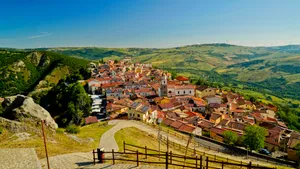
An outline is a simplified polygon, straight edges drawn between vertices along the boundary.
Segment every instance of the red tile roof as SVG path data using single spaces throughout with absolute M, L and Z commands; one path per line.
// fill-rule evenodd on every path
M 184 123 L 180 121 L 174 121 L 170 126 L 176 129 L 179 129 Z
M 188 81 L 189 79 L 189 78 L 182 76 L 178 76 L 177 75 L 176 80 L 181 81 Z
M 85 124 L 96 123 L 98 122 L 98 120 L 96 116 L 90 116 L 86 118 L 85 119 Z
M 170 126 L 175 120 L 174 120 L 167 118 L 164 120 L 163 119 L 163 124 L 168 125 L 166 126 Z
M 195 127 L 187 124 L 183 124 L 183 126 L 182 124 L 178 130 L 184 132 L 188 133 L 192 133 L 195 129 Z

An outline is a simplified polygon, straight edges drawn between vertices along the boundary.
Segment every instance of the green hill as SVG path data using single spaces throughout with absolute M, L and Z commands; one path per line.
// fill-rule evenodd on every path
M 192 45 L 180 47 L 163 49 L 139 48 L 100 48 L 92 47 L 70 48 L 52 48 L 47 50 L 65 54 L 71 56 L 80 57 L 97 60 L 102 58 L 107 59 L 120 59 L 126 56 L 132 56 L 134 61 L 152 63 L 154 66 L 192 77 L 196 79 L 200 77 L 213 82 L 218 85 L 231 86 L 234 88 L 240 88 L 246 90 L 253 90 L 269 94 L 275 95 L 282 98 L 300 99 L 300 71 L 300 46 L 294 45 L 274 47 L 248 47 L 225 44 L 206 44 L 202 45 Z
M 71 72 L 75 71 L 81 68 L 86 66 L 89 61 L 85 59 L 75 58 L 51 52 L 43 51 L 33 52 L 9 49 L 0 49 L 0 97 L 18 94 L 21 93 L 26 94 L 36 89 L 48 88 L 54 85 L 61 79 Z

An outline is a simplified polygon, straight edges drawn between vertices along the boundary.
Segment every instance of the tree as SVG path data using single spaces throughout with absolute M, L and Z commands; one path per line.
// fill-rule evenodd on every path
M 295 147 L 293 148 L 296 150 L 296 154 L 299 158 L 300 156 L 300 143 L 297 143 Z M 299 167 L 297 168 L 300 168 L 300 160 L 299 163 Z
M 226 131 L 223 133 L 224 141 L 225 143 L 231 145 L 235 145 L 238 139 L 238 135 L 234 132 L 230 131 Z
M 245 132 L 244 140 L 244 144 L 252 151 L 253 150 L 259 150 L 259 149 L 264 147 L 264 143 L 265 137 L 267 133 L 266 129 L 257 125 L 253 125 L 255 126 L 250 126 L 246 127 Z

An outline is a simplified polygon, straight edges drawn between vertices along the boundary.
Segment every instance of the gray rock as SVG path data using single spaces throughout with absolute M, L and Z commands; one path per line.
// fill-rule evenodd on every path
M 29 97 L 21 95 L 16 95 L 18 96 L 14 96 L 6 98 L 5 98 L 3 102 L 3 106 L 5 109 L 4 117 L 8 118 L 9 119 L 24 122 L 41 122 L 41 120 L 45 120 L 46 121 L 46 125 L 52 128 L 52 129 L 56 129 L 59 127 L 51 116 L 49 112 L 39 105 L 35 103 L 31 97 Z

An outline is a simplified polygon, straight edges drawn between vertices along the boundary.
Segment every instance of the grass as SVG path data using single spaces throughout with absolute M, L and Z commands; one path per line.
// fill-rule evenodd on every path
M 48 152 L 49 156 L 54 156 L 56 155 L 77 152 L 85 152 L 90 151 L 98 147 L 100 139 L 103 133 L 110 129 L 113 126 L 105 126 L 104 123 L 96 123 L 90 125 L 84 126 L 80 128 L 80 133 L 71 135 L 76 137 L 81 141 L 77 141 L 73 138 L 67 135 L 62 132 L 62 129 L 57 129 L 60 131 L 56 133 L 47 129 L 47 144 Z M 43 139 L 41 133 L 29 133 L 32 135 L 29 140 L 17 141 L 16 136 L 4 129 L 2 134 L 0 136 L 0 148 L 35 148 L 36 151 L 39 158 L 45 158 Z

